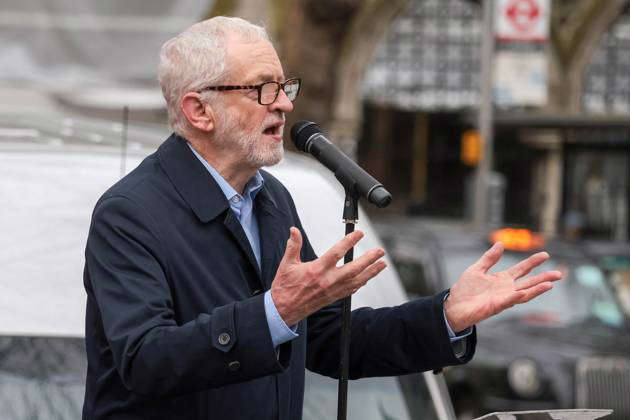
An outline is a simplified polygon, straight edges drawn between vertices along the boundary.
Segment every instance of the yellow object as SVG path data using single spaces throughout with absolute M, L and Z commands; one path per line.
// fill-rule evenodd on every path
M 544 236 L 532 232 L 528 229 L 504 228 L 495 231 L 490 234 L 490 241 L 493 243 L 502 242 L 506 250 L 523 251 L 529 251 L 542 248 L 545 244 Z
M 483 151 L 483 140 L 478 130 L 466 130 L 461 137 L 461 146 L 460 159 L 465 164 L 472 167 L 477 166 L 482 157 Z

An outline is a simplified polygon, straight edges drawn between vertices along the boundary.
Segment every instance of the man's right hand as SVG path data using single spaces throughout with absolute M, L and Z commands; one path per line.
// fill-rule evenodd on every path
M 287 325 L 291 326 L 323 307 L 352 294 L 383 270 L 386 266 L 385 262 L 379 259 L 385 254 L 383 249 L 378 248 L 370 250 L 357 259 L 340 267 L 336 266 L 348 251 L 359 242 L 364 235 L 360 230 L 347 235 L 319 258 L 310 262 L 302 263 L 300 257 L 302 239 L 300 231 L 292 226 L 284 256 L 279 266 L 271 287 L 271 296 L 278 312 Z

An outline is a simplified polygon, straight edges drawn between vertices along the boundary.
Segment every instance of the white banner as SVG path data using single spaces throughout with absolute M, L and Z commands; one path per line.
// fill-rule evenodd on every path
M 547 102 L 547 87 L 548 65 L 545 51 L 516 52 L 512 51 L 496 51 L 494 65 L 494 102 L 500 106 L 544 106 Z
M 550 0 L 495 0 L 494 22 L 495 32 L 495 36 L 501 41 L 534 42 L 546 42 L 549 36 Z

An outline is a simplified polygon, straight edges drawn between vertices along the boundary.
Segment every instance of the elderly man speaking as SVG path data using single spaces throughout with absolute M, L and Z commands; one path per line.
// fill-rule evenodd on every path
M 280 182 L 260 168 L 278 163 L 283 155 L 284 114 L 291 111 L 300 89 L 301 79 L 287 78 L 264 29 L 237 18 L 218 17 L 197 24 L 166 43 L 161 50 L 159 77 L 174 134 L 128 175 L 108 190 L 96 204 L 87 242 L 84 282 L 87 293 L 86 336 L 88 367 L 83 419 L 223 419 L 294 420 L 302 417 L 305 368 L 334 378 L 337 374 L 340 327 L 340 298 L 350 295 L 385 268 L 383 249 L 373 249 L 341 268 L 336 264 L 363 235 L 358 231 L 346 236 L 317 259 L 302 227 L 290 195 Z M 475 350 L 474 324 L 513 305 L 527 301 L 550 289 L 561 273 L 552 271 L 520 279 L 549 257 L 546 253 L 535 254 L 505 272 L 488 273 L 503 253 L 499 243 L 466 270 L 451 290 L 391 308 L 362 308 L 352 312 L 350 378 L 406 374 L 469 361 Z

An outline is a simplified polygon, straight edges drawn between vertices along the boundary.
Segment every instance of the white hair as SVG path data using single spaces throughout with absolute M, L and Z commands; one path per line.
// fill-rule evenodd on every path
M 225 79 L 228 69 L 226 68 L 227 44 L 229 36 L 236 36 L 244 42 L 255 42 L 261 40 L 271 41 L 269 36 L 264 28 L 240 18 L 219 16 L 195 24 L 180 34 L 166 42 L 161 49 L 158 70 L 158 76 L 163 95 L 166 101 L 170 126 L 176 134 L 184 135 L 190 125 L 180 108 L 182 98 L 186 93 L 196 91 L 206 86 L 216 84 Z M 216 101 L 218 92 L 206 91 L 203 97 L 206 102 Z

